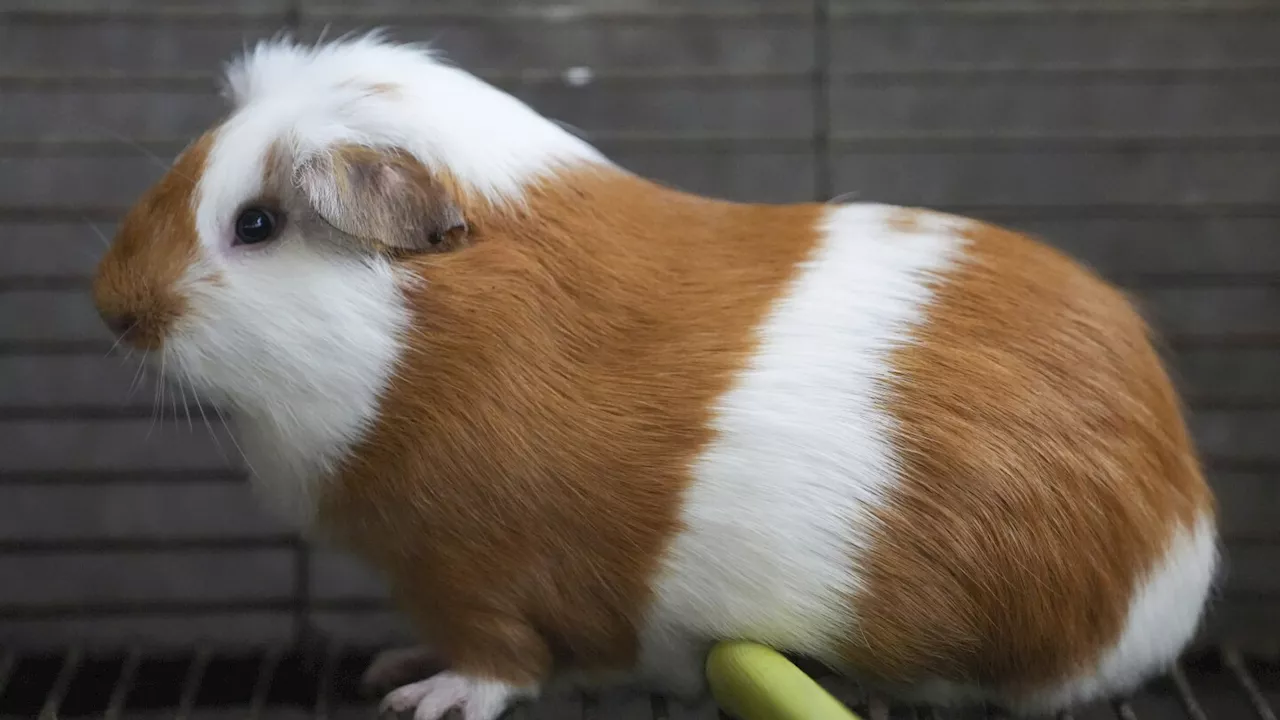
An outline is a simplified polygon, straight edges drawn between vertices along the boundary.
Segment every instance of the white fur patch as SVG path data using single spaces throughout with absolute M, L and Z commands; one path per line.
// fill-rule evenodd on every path
M 1028 703 L 1031 710 L 1053 709 L 1129 691 L 1150 678 L 1168 670 L 1197 631 L 1208 595 L 1214 582 L 1218 561 L 1218 542 L 1216 529 L 1212 516 L 1204 515 L 1190 528 L 1178 528 L 1162 560 L 1138 587 L 1131 602 L 1125 627 L 1120 638 L 1102 657 L 1092 671 Z
M 894 208 L 875 205 L 853 205 L 829 209 L 818 248 L 760 329 L 761 344 L 752 362 L 715 409 L 717 438 L 694 466 L 694 482 L 683 502 L 683 530 L 665 556 L 646 639 L 646 654 L 651 664 L 687 667 L 688 647 L 697 639 L 749 639 L 820 658 L 835 659 L 838 642 L 850 636 L 850 597 L 859 589 L 854 560 L 870 544 L 871 512 L 897 480 L 898 469 L 891 445 L 892 420 L 884 406 L 890 353 L 908 338 L 930 300 L 929 280 L 949 267 L 964 243 L 947 216 L 927 217 L 917 232 L 904 232 L 889 227 Z
M 282 253 L 257 253 L 223 268 L 216 284 L 197 277 L 210 263 L 196 262 L 183 285 L 191 310 L 173 328 L 164 348 L 169 370 L 190 381 L 200 392 L 231 411 L 228 417 L 253 476 L 255 489 L 281 518 L 302 526 L 309 525 L 316 511 L 320 480 L 332 470 L 376 418 L 379 397 L 390 380 L 409 321 L 394 271 L 385 261 L 348 259 L 344 262 L 297 243 Z

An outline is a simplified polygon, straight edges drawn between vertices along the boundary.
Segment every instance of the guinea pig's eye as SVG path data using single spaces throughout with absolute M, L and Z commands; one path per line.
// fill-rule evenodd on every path
M 274 213 L 266 208 L 258 207 L 250 207 L 241 211 L 235 222 L 235 234 L 237 241 L 243 244 L 257 244 L 273 238 L 277 232 L 279 223 Z

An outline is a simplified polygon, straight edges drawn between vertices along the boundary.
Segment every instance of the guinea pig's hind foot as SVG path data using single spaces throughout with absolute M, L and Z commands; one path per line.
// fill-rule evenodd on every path
M 388 649 L 377 654 L 363 673 L 360 680 L 360 693 L 366 697 L 375 697 L 382 696 L 394 689 L 413 682 L 426 679 L 446 669 L 446 664 L 440 655 L 425 645 L 412 646 Z
M 412 720 L 441 720 L 450 710 L 458 709 L 462 720 L 496 720 L 516 701 L 536 694 L 536 690 L 518 687 L 499 681 L 476 678 L 450 671 L 445 671 L 423 680 L 404 685 L 387 694 L 379 708 L 379 716 L 386 718 L 396 718 L 412 709 Z

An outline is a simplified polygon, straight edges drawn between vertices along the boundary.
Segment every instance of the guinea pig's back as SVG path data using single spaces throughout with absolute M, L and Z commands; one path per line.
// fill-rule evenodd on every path
M 873 681 L 931 702 L 983 698 L 1030 710 L 1046 710 L 1122 690 L 1157 671 L 1180 651 L 1195 631 L 1216 567 L 1213 500 L 1201 475 L 1176 397 L 1140 317 L 1120 293 L 1057 251 L 1021 235 L 962 218 L 878 205 L 851 205 L 827 210 L 818 246 L 760 327 L 757 352 L 715 409 L 715 440 L 699 458 L 684 500 L 682 530 L 667 553 L 656 589 L 656 620 L 677 616 L 711 635 L 749 637 L 840 664 Z

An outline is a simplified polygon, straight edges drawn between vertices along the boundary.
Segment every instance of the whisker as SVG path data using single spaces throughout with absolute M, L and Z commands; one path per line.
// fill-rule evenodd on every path
M 170 405 L 173 412 L 173 420 L 176 425 L 178 423 L 179 419 L 177 400 L 178 392 L 171 385 L 169 394 L 170 398 Z M 173 382 L 167 376 L 164 382 L 169 383 Z M 178 389 L 181 389 L 180 384 Z
M 160 376 L 156 385 L 156 401 L 153 405 L 152 421 L 148 429 L 147 438 L 148 440 L 157 422 L 157 414 L 159 417 L 159 423 L 163 423 L 164 396 L 165 356 L 163 350 L 160 350 L 161 364 Z
M 156 380 L 156 383 L 159 390 L 159 402 L 157 420 L 157 425 L 162 427 L 166 421 L 164 415 L 164 411 L 166 406 L 165 399 L 166 393 L 169 389 L 165 373 L 163 369 L 163 356 L 162 359 L 162 369 Z
M 95 234 L 101 241 L 106 248 L 110 248 L 110 241 L 97 225 L 82 214 L 80 214 L 80 218 Z
M 138 151 L 148 159 L 167 172 L 171 171 L 192 182 L 198 182 L 196 178 L 176 170 L 171 162 L 160 157 L 135 140 L 99 124 L 83 121 L 89 126 Z
M 194 426 L 190 410 L 190 405 L 188 401 L 183 381 L 185 374 L 180 371 L 177 380 L 178 389 L 181 394 L 182 405 L 188 424 L 189 432 L 194 434 Z M 175 410 L 175 420 L 177 419 Z
M 117 337 L 115 341 L 107 351 L 103 357 L 109 357 L 119 346 L 127 334 L 137 327 L 139 321 L 135 321 L 128 329 L 119 335 Z
M 551 118 L 552 122 L 558 125 L 565 130 L 579 138 L 586 140 L 590 138 L 587 131 L 577 126 L 562 120 Z
M 213 441 L 220 455 L 224 461 L 230 462 L 230 458 L 218 438 L 217 433 L 209 420 L 201 402 L 199 393 L 196 388 L 194 381 L 191 381 L 189 376 L 184 373 L 184 377 L 186 377 L 192 386 L 192 396 L 198 409 L 199 414 L 208 430 Z
M 215 404 L 214 410 L 227 432 L 229 438 L 233 445 L 239 453 L 247 468 L 252 475 L 257 476 L 257 473 L 248 459 L 242 448 L 236 439 L 234 434 L 220 408 Z
M 140 381 L 145 375 L 146 364 L 150 351 L 146 350 L 138 364 L 137 370 L 129 387 L 125 402 L 129 401 L 140 386 Z

